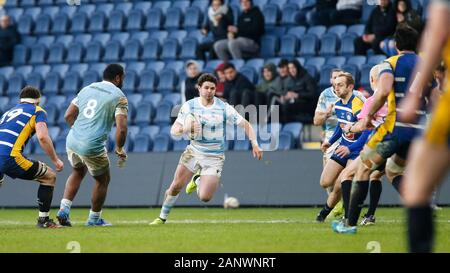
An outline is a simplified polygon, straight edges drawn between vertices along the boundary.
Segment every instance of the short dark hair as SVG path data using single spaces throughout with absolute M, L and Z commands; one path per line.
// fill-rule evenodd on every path
M 288 66 L 289 62 L 288 60 L 283 58 L 283 59 L 280 60 L 277 66 L 280 68 L 283 67 Z
M 197 83 L 197 84 L 200 88 L 204 82 L 213 82 L 216 86 L 218 81 L 217 78 L 215 76 L 209 73 L 204 73 L 198 78 Z
M 20 99 L 24 98 L 28 98 L 37 99 L 41 97 L 41 93 L 40 93 L 39 89 L 36 88 L 32 86 L 27 85 L 29 86 L 25 86 L 21 91 L 19 97 L 20 95 Z
M 105 69 L 103 73 L 103 79 L 106 80 L 111 81 L 115 79 L 117 77 L 115 76 L 120 76 L 124 75 L 124 68 L 119 64 L 109 64 Z
M 227 63 L 229 62 L 225 63 L 223 67 L 223 71 L 227 70 L 227 69 L 231 68 L 235 70 L 236 70 L 236 69 L 233 63 Z
M 400 51 L 406 50 L 411 51 L 416 51 L 417 46 L 419 39 L 419 35 L 417 31 L 413 28 L 405 24 L 400 24 L 396 29 L 396 31 L 394 35 L 394 39 L 396 44 L 397 49 Z

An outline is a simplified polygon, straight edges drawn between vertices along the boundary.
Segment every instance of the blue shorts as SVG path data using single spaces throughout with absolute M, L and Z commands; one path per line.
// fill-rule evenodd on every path
M 45 164 L 38 161 L 30 160 L 21 155 L 16 157 L 0 155 L 0 173 L 8 176 L 14 179 L 18 178 L 26 180 L 34 180 L 38 178 L 43 176 L 47 172 L 47 168 Z
M 344 167 L 344 169 L 347 165 L 348 160 L 352 160 L 356 159 L 359 155 L 360 151 L 356 151 L 358 152 L 353 152 L 348 155 L 344 157 L 341 157 L 339 156 L 334 152 L 330 159 L 334 160 L 336 162 L 340 165 Z M 339 149 L 339 146 L 338 147 Z

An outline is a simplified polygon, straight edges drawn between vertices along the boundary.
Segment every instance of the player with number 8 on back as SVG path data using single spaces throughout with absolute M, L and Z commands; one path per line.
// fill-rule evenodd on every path
M 67 137 L 66 148 L 69 161 L 72 167 L 72 172 L 67 181 L 57 218 L 60 224 L 64 226 L 71 226 L 69 217 L 70 209 L 81 183 L 87 172 L 91 174 L 95 180 L 95 184 L 92 194 L 92 205 L 86 225 L 91 226 L 108 226 L 112 225 L 101 218 L 102 208 L 105 200 L 110 179 L 109 160 L 105 146 L 114 121 L 117 126 L 115 152 L 122 164 L 128 157 L 124 149 L 127 133 L 127 123 L 128 105 L 127 98 L 121 90 L 125 75 L 123 67 L 117 64 L 109 64 L 104 71 L 102 82 L 93 83 L 83 88 L 69 106 L 65 114 L 65 119 L 71 128 Z

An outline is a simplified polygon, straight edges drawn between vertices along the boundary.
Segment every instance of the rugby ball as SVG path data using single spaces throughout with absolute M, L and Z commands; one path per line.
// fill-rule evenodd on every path
M 224 208 L 226 209 L 230 208 L 231 209 L 238 208 L 240 204 L 239 203 L 238 199 L 234 197 L 227 197 L 226 199 L 225 197 L 224 204 Z

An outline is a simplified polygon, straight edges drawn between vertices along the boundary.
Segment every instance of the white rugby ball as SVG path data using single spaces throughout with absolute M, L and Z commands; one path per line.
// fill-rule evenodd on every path
M 192 132 L 192 127 L 193 121 L 196 121 L 198 124 L 199 122 L 197 118 L 196 118 L 194 114 L 191 113 L 186 116 L 184 123 L 185 123 L 184 126 L 188 131 L 188 135 L 189 139 L 193 140 L 197 138 L 198 137 L 197 134 L 193 133 Z
M 224 201 L 224 208 L 238 208 L 240 204 L 239 203 L 238 199 L 234 197 L 227 197 Z

